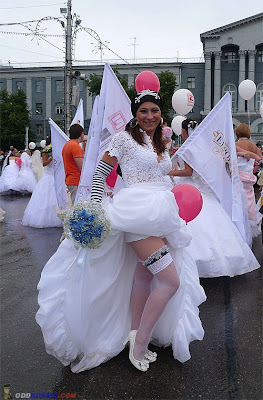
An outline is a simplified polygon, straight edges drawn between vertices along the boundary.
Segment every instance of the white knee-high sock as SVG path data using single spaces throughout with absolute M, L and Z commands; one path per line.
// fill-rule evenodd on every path
M 131 330 L 138 330 L 140 323 L 142 314 L 147 300 L 150 294 L 150 290 L 151 282 L 154 276 L 149 272 L 147 268 L 140 263 L 138 263 L 135 273 L 134 277 L 134 281 L 131 296 L 131 313 L 132 315 Z
M 164 310 L 167 304 L 176 292 L 179 287 L 180 282 L 175 267 L 172 262 L 169 266 L 155 275 L 159 282 L 158 286 L 150 295 L 145 305 L 142 315 L 138 331 L 137 332 L 134 350 L 134 357 L 138 360 L 142 360 L 147 351 L 148 344 L 151 338 L 152 331 L 156 322 Z

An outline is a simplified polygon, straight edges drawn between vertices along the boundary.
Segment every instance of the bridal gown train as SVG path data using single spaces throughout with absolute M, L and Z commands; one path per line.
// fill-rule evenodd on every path
M 202 178 L 193 170 L 193 175 L 189 177 L 180 178 L 179 184 L 190 184 L 198 188 L 202 195 L 203 201 L 203 206 L 201 212 L 195 219 L 187 224 L 187 232 L 192 236 L 192 240 L 188 248 L 189 252 L 196 262 L 198 268 L 199 276 L 204 277 L 235 276 L 250 272 L 260 267 L 259 263 L 248 245 L 242 238 L 237 228 L 223 208 L 217 199 L 214 193 Z
M 45 167 L 45 173 L 43 177 L 38 182 L 27 206 L 25 210 L 24 215 L 22 220 L 22 224 L 26 226 L 30 226 L 36 228 L 61 227 L 62 223 L 61 219 L 58 217 L 56 212 L 57 206 L 57 202 L 55 190 L 54 178 L 54 174 L 53 161 Z

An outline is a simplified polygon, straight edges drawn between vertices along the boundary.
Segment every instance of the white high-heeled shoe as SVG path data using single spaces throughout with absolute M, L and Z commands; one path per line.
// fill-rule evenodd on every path
M 139 370 L 143 372 L 146 372 L 149 368 L 149 361 L 145 359 L 141 360 L 136 360 L 133 355 L 133 350 L 134 348 L 137 331 L 135 330 L 131 330 L 127 338 L 123 344 L 125 347 L 129 342 L 129 358 L 132 364 Z

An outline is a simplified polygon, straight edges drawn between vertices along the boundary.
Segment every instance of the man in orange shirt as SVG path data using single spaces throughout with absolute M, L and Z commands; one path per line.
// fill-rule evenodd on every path
M 83 140 L 84 134 L 83 128 L 78 124 L 74 124 L 69 128 L 70 139 L 64 146 L 62 150 L 62 154 L 65 172 L 66 177 L 65 180 L 68 189 L 70 193 L 72 204 L 74 204 L 76 194 L 79 182 L 84 158 L 83 151 L 80 144 Z

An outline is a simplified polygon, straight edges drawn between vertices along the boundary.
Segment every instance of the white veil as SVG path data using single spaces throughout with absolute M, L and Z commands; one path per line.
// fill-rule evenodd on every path
M 42 161 L 41 154 L 39 150 L 35 150 L 33 153 L 31 160 L 32 160 L 32 169 L 34 174 L 37 181 L 37 182 L 43 177 L 44 173 L 44 169 Z

